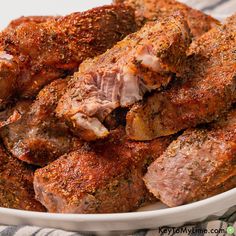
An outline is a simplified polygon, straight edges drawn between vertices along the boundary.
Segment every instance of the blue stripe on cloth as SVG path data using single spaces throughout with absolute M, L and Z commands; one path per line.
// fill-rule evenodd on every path
M 18 226 L 6 226 L 6 228 L 2 231 L 0 231 L 0 235 L 3 236 L 13 236 L 18 230 L 22 228 L 22 226 L 20 225 Z

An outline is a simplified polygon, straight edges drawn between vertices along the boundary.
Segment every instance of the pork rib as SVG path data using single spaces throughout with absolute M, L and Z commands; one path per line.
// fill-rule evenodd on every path
M 130 138 L 136 140 L 148 140 L 162 136 L 173 134 L 179 131 L 190 127 L 194 127 L 199 124 L 210 122 L 217 119 L 223 113 L 229 110 L 236 99 L 236 55 L 235 51 L 236 45 L 236 15 L 233 15 L 225 25 L 217 27 L 213 29 L 192 43 L 189 52 L 189 62 L 192 66 L 190 73 L 186 73 L 182 80 L 177 80 L 170 85 L 168 89 L 160 93 L 156 92 L 145 101 L 134 106 L 129 112 L 127 116 L 127 123 L 126 130 Z
M 179 11 L 183 13 L 186 20 L 190 28 L 192 34 L 195 39 L 200 36 L 214 27 L 220 24 L 217 20 L 206 14 L 202 12 L 192 8 L 184 4 L 174 0 L 114 0 L 113 2 L 117 4 L 123 4 L 132 7 L 135 11 L 136 20 L 138 25 L 141 26 L 147 22 L 150 21 L 160 20 L 164 17 L 171 16 L 177 11 Z
M 47 208 L 49 212 L 70 213 L 112 213 L 132 211 L 144 204 L 152 202 L 154 198 L 148 192 L 142 179 L 143 176 L 146 172 L 147 166 L 154 160 L 162 154 L 173 138 L 166 137 L 146 143 L 136 142 L 131 142 L 126 138 L 124 128 L 110 132 L 112 134 L 105 140 L 98 141 L 95 143 L 88 143 L 84 146 L 76 151 L 63 156 L 46 167 L 36 171 L 34 182 L 34 186 L 36 194 L 36 198 Z
M 216 122 L 210 125 L 206 128 L 191 129 L 187 131 L 169 146 L 165 153 L 150 166 L 144 179 L 148 188 L 153 194 L 167 205 L 172 207 L 188 203 L 215 195 L 232 188 L 236 187 L 236 109 L 232 109 L 227 115 Z
M 66 120 L 75 134 L 80 136 L 83 140 L 93 140 L 107 136 L 109 132 L 103 123 L 105 118 L 114 110 L 119 107 L 127 107 L 142 99 L 144 94 L 153 90 L 159 89 L 167 85 L 171 79 L 172 74 L 180 75 L 184 73 L 185 68 L 186 51 L 189 45 L 190 41 L 189 29 L 182 15 L 176 14 L 177 15 L 166 18 L 159 22 L 152 22 L 146 25 L 139 31 L 127 37 L 122 41 L 102 55 L 92 60 L 85 61 L 80 67 L 79 72 L 75 74 L 69 85 L 69 88 L 58 104 L 57 111 L 58 116 Z
M 48 84 L 54 80 L 72 74 L 77 70 L 80 63 L 84 60 L 98 55 L 102 53 L 129 34 L 135 31 L 136 27 L 133 10 L 127 7 L 121 6 L 104 6 L 81 13 L 76 13 L 63 17 L 57 18 L 40 23 L 33 19 L 14 28 L 4 31 L 0 35 L 0 110 L 12 97 L 17 96 L 27 98 L 34 97 L 44 85 Z
M 5 125 L 0 131 L 0 136 L 3 140 L 4 144 L 8 150 L 14 156 L 22 161 L 35 165 L 44 166 L 48 164 L 64 154 L 73 150 L 73 147 L 77 145 L 78 138 L 73 137 L 67 125 L 62 121 L 58 120 L 55 115 L 55 109 L 59 100 L 65 92 L 68 80 L 66 79 L 57 79 L 40 91 L 35 101 L 21 101 L 7 113 L 11 116 L 6 120 Z M 15 114 L 20 115 L 19 119 Z
M 33 187 L 33 179 L 34 171 L 32 167 L 28 166 L 16 159 L 9 155 L 0 143 L 0 207 L 13 208 L 22 210 L 37 211 L 45 211 L 45 209 L 39 202 L 35 200 L 35 195 Z

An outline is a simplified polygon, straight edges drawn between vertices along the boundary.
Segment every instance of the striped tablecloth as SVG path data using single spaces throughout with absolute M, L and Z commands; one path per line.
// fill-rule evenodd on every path
M 216 220 L 211 220 L 209 217 L 207 221 L 193 225 L 189 225 L 177 228 L 166 227 L 158 228 L 155 230 L 142 230 L 137 232 L 132 235 L 135 236 L 176 236 L 174 235 L 183 236 L 187 235 L 194 236 L 217 236 L 236 235 L 236 206 L 231 209 L 223 216 Z M 236 0 L 180 0 L 187 4 L 203 11 L 219 19 L 223 19 L 232 14 L 236 11 Z M 79 236 L 83 234 L 73 232 L 68 232 L 56 229 L 42 228 L 31 226 L 0 226 L 0 236 L 47 236 Z

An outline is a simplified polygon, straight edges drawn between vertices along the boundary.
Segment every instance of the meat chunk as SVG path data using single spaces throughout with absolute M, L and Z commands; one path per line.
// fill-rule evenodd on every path
M 3 148 L 2 144 L 0 144 L 0 207 L 13 208 L 22 210 L 39 211 L 45 211 L 45 209 L 39 202 L 35 200 L 35 196 L 33 186 L 33 178 L 34 170 L 30 167 L 24 164 L 10 156 Z
M 20 26 L 21 26 L 26 23 L 38 23 L 38 24 L 46 22 L 50 20 L 59 19 L 59 17 L 49 16 L 26 16 L 28 17 L 23 16 L 19 18 L 11 21 L 7 28 L 4 30 L 13 30 Z
M 199 124 L 214 121 L 223 113 L 227 111 L 236 100 L 236 54 L 235 50 L 236 46 L 236 14 L 225 25 L 213 29 L 192 43 L 189 52 L 189 62 L 192 66 L 191 72 L 186 74 L 183 80 L 176 80 L 167 90 L 160 93 L 156 92 L 141 104 L 135 105 L 130 111 L 127 116 L 127 133 L 129 137 L 135 140 L 148 140 L 162 136 L 173 134 L 179 131 L 190 127 L 194 127 Z
M 162 87 L 167 85 L 171 79 L 171 74 L 182 74 L 185 70 L 185 54 L 190 42 L 189 30 L 185 21 L 181 15 L 177 15 L 164 19 L 159 22 L 152 22 L 146 25 L 139 31 L 127 37 L 122 41 L 102 55 L 92 60 L 85 61 L 80 67 L 79 72 L 75 74 L 66 93 L 61 99 L 57 108 L 57 114 L 68 122 L 71 126 L 75 134 L 88 141 L 106 137 L 109 132 L 103 123 L 106 117 L 114 110 L 119 107 L 127 107 L 142 99 L 145 93 Z
M 154 160 L 162 154 L 171 141 L 171 138 L 162 138 L 147 143 L 131 142 L 124 136 L 125 132 L 122 128 L 111 132 L 111 136 L 105 140 L 85 144 L 82 148 L 60 158 L 46 167 L 37 170 L 34 179 L 34 186 L 36 194 L 36 198 L 47 208 L 49 212 L 72 213 L 111 213 L 133 211 L 145 203 L 153 201 L 153 197 L 148 192 L 142 179 L 148 165 Z
M 0 50 L 0 110 L 1 110 L 5 108 L 7 103 L 12 95 L 12 94 L 15 89 L 15 78 L 18 71 L 17 63 L 13 61 L 13 57 L 10 55 L 4 52 L 1 52 Z
M 43 23 L 39 23 L 34 20 L 28 22 L 20 25 L 13 30 L 7 30 L 1 33 L 0 38 L 0 108 L 3 108 L 10 98 L 17 95 L 21 97 L 27 98 L 35 96 L 43 86 L 54 80 L 65 76 L 72 73 L 77 70 L 80 63 L 87 58 L 93 57 L 102 53 L 136 29 L 133 12 L 130 8 L 122 6 L 104 6 L 87 11 L 83 13 L 76 13 L 57 19 L 50 20 Z
M 150 166 L 144 180 L 149 190 L 158 198 L 170 207 L 172 207 L 188 203 L 208 197 L 213 194 L 217 194 L 232 188 L 236 187 L 236 183 L 235 179 L 236 175 L 236 109 L 233 109 L 223 118 L 205 128 L 199 128 L 188 130 L 169 146 L 165 153 Z
M 117 4 L 124 4 L 131 7 L 135 9 L 136 20 L 138 25 L 141 26 L 148 21 L 160 20 L 164 17 L 173 15 L 177 11 L 181 11 L 184 15 L 191 30 L 192 35 L 196 38 L 208 31 L 215 26 L 221 24 L 217 20 L 207 15 L 200 11 L 191 8 L 184 4 L 174 0 L 113 0 Z
M 72 136 L 67 125 L 62 121 L 58 120 L 55 115 L 55 109 L 59 100 L 66 90 L 67 80 L 60 79 L 53 82 L 42 90 L 41 91 L 34 102 L 22 102 L 18 103 L 14 110 L 13 114 L 7 120 L 9 124 L 4 127 L 0 130 L 0 134 L 7 149 L 16 157 L 21 160 L 30 164 L 44 166 L 64 154 L 71 151 L 77 143 L 77 139 Z M 10 122 L 17 114 L 21 116 L 16 121 Z M 22 107 L 25 103 L 29 105 L 26 108 L 25 104 L 23 110 Z M 19 109 L 20 106 L 21 112 Z

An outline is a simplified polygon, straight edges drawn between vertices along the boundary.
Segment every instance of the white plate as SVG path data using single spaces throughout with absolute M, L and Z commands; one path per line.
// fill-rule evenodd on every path
M 126 230 L 133 230 L 147 228 L 155 228 L 159 226 L 182 224 L 188 222 L 194 222 L 202 220 L 211 215 L 219 215 L 225 212 L 231 207 L 236 205 L 236 188 L 232 190 L 211 198 L 191 204 L 169 209 L 162 209 L 167 207 L 159 203 L 139 210 L 140 212 L 116 214 L 96 214 L 86 215 L 58 214 L 42 213 L 22 211 L 10 209 L 0 208 L 0 224 L 9 224 L 13 225 L 26 224 L 38 226 L 59 228 L 72 231 L 93 231 L 100 232 L 103 236 L 105 231 L 106 232 Z M 75 11 L 81 11 L 100 5 L 109 4 L 111 0 L 93 0 L 89 1 L 67 0 L 39 0 L 23 0 L 19 1 L 11 0 L 7 0 L 1 5 L 0 12 L 0 29 L 6 27 L 10 20 L 14 19 L 23 15 L 63 15 Z
M 213 215 L 219 216 L 223 214 L 231 207 L 236 205 L 236 187 L 234 189 L 216 196 L 194 203 L 174 208 L 160 209 L 165 206 L 160 203 L 150 207 L 145 211 L 129 213 L 111 214 L 57 214 L 33 212 L 22 211 L 4 208 L 0 208 L 0 224 L 7 224 L 16 225 L 23 224 L 56 228 L 73 231 L 87 231 L 100 233 L 103 235 L 112 231 L 129 231 L 148 228 L 148 229 L 166 225 L 181 225 L 188 222 L 197 222 L 206 219 L 208 216 Z

